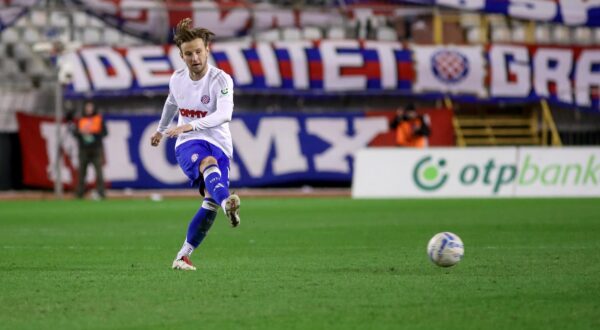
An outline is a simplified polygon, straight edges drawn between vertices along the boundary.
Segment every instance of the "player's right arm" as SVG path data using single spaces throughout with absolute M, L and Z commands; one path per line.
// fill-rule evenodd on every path
M 173 119 L 177 113 L 178 107 L 174 97 L 171 92 L 166 100 L 163 109 L 160 121 L 156 132 L 152 135 L 151 140 L 151 146 L 158 146 L 162 138 L 163 134 L 167 131 L 169 126 L 173 120 Z

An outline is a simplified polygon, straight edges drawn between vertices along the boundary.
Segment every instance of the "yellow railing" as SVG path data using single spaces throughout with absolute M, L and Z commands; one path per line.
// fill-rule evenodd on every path
M 538 109 L 532 109 L 530 117 L 514 118 L 507 118 L 503 116 L 497 116 L 489 115 L 485 117 L 473 118 L 453 116 L 453 124 L 457 145 L 462 147 L 474 144 L 481 145 L 503 145 L 514 144 L 563 146 L 547 100 L 540 101 L 541 109 L 541 117 Z M 458 13 L 442 13 L 439 8 L 435 7 L 433 13 L 433 42 L 439 45 L 444 43 L 444 22 L 458 22 L 462 19 Z M 490 21 L 487 15 L 480 15 L 480 42 L 484 44 L 489 43 L 489 28 Z M 525 42 L 534 43 L 536 23 L 532 21 L 527 21 L 525 27 Z M 453 104 L 449 97 L 445 97 L 443 101 L 446 108 L 453 109 Z
M 549 106 L 547 101 L 544 99 L 540 101 L 542 112 L 542 145 L 548 145 L 548 134 L 549 132 L 551 137 L 550 141 L 550 145 L 555 146 L 562 146 L 561 139 L 556 126 Z
M 480 113 L 476 115 L 454 115 L 452 122 L 454 129 L 456 141 L 456 145 L 460 147 L 485 145 L 489 146 L 504 145 L 533 145 L 554 146 L 558 147 L 562 146 L 561 139 L 555 124 L 549 107 L 547 102 L 542 100 L 540 109 L 534 108 L 528 114 L 524 113 L 518 116 L 506 114 L 490 113 Z

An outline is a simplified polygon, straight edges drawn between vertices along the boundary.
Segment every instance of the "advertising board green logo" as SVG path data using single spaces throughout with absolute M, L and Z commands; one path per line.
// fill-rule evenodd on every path
M 550 160 L 527 153 L 523 153 L 516 161 L 505 157 L 490 157 L 465 160 L 465 159 L 434 157 L 429 154 L 416 162 L 412 172 L 413 181 L 420 190 L 428 192 L 433 192 L 445 185 L 459 190 L 473 188 L 480 192 L 485 192 L 487 188 L 493 194 L 514 194 L 517 189 L 536 187 L 536 189 L 559 188 L 577 189 L 575 188 L 589 189 L 600 186 L 600 164 L 596 161 L 597 157 L 593 154 L 565 160 Z
M 413 171 L 413 179 L 416 185 L 422 190 L 431 191 L 439 189 L 443 185 L 444 185 L 448 178 L 448 174 L 442 173 L 442 169 L 446 166 L 446 160 L 443 158 L 434 163 L 431 156 L 426 156 L 417 163 Z

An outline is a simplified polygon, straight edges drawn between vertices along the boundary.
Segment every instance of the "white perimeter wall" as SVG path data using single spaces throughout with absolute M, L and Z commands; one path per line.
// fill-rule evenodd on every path
M 353 198 L 385 198 L 406 197 L 410 198 L 443 197 L 542 197 L 547 196 L 600 197 L 600 147 L 547 148 L 535 147 L 502 147 L 498 148 L 434 148 L 424 149 L 372 148 L 361 150 L 355 155 L 352 191 Z

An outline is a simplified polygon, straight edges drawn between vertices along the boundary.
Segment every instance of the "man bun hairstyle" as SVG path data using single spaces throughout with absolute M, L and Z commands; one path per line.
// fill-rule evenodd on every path
M 192 28 L 192 20 L 189 18 L 185 18 L 180 21 L 177 25 L 174 36 L 174 41 L 178 48 L 181 48 L 181 44 L 191 41 L 198 38 L 202 39 L 207 48 L 214 38 L 215 34 L 207 29 L 203 28 Z

